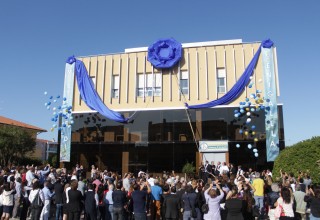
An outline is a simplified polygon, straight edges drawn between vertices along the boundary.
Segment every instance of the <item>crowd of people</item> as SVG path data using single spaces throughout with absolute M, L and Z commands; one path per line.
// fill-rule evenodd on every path
M 91 220 L 118 220 L 133 219 L 138 220 L 181 219 L 185 220 L 194 219 L 231 220 L 272 219 L 320 219 L 320 188 L 312 183 L 310 176 L 306 173 L 300 172 L 296 175 L 282 171 L 280 179 L 275 181 L 270 170 L 258 172 L 250 168 L 244 169 L 240 166 L 235 167 L 231 164 L 210 162 L 207 161 L 199 167 L 198 178 L 177 175 L 174 171 L 160 174 L 147 173 L 142 171 L 138 173 L 127 173 L 122 176 L 115 172 L 107 170 L 101 171 L 93 165 L 89 176 L 82 166 L 76 165 L 69 173 L 65 168 L 60 169 L 52 167 L 48 164 L 40 167 L 32 166 L 15 166 L 1 167 L 0 184 L 0 211 L 1 220 L 16 219 L 28 219 L 37 220 L 41 219 L 72 220 L 86 219 Z

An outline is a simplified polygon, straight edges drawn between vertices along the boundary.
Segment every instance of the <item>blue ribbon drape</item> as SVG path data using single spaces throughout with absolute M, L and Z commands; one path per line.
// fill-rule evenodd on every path
M 243 91 L 250 80 L 250 76 L 251 76 L 259 58 L 259 56 L 261 52 L 261 47 L 267 48 L 271 48 L 273 46 L 273 42 L 269 39 L 268 39 L 264 41 L 263 41 L 249 64 L 242 75 L 233 87 L 222 97 L 204 104 L 194 105 L 189 105 L 186 103 L 184 104 L 188 107 L 187 108 L 191 109 L 210 108 L 219 105 L 227 104 L 231 102 L 240 96 Z
M 89 76 L 89 75 L 83 62 L 79 60 L 78 60 L 73 56 L 68 58 L 66 62 L 70 64 L 74 63 L 75 61 L 75 69 L 78 87 L 82 98 L 89 108 L 98 112 L 102 115 L 110 119 L 111 120 L 122 123 L 127 123 L 129 119 L 130 118 L 126 118 L 122 115 L 121 114 L 110 109 L 105 105 L 96 91 L 93 83 Z

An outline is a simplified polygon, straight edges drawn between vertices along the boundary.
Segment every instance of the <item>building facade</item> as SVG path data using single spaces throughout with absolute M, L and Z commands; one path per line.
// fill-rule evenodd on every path
M 167 170 L 173 170 L 180 171 L 186 162 L 193 162 L 196 167 L 204 160 L 225 161 L 250 166 L 262 166 L 266 164 L 265 153 L 265 116 L 263 111 L 255 112 L 251 117 L 255 127 L 254 135 L 248 135 L 238 132 L 248 125 L 234 117 L 234 111 L 239 108 L 239 102 L 243 101 L 258 90 L 264 91 L 262 59 L 260 57 L 254 70 L 251 87 L 246 87 L 243 93 L 236 99 L 226 105 L 203 109 L 186 109 L 185 103 L 192 105 L 205 103 L 220 98 L 226 94 L 239 79 L 260 46 L 260 42 L 244 43 L 240 40 L 227 40 L 182 44 L 183 56 L 177 65 L 169 69 L 155 69 L 147 59 L 147 48 L 137 48 L 127 49 L 122 53 L 82 57 L 77 58 L 84 63 L 99 95 L 106 106 L 132 119 L 131 123 L 125 124 L 114 122 L 89 109 L 81 98 L 75 79 L 74 84 L 72 109 L 74 121 L 72 128 L 71 164 L 79 163 L 87 167 L 93 164 L 100 167 L 124 172 L 142 170 L 156 172 Z M 200 144 L 204 142 L 213 143 L 219 141 L 227 145 L 224 151 L 206 151 L 201 148 Z M 284 147 L 284 133 L 282 111 L 282 105 L 278 104 L 279 140 L 279 148 Z M 245 146 L 251 142 L 259 151 L 259 157 L 255 157 Z M 277 58 L 275 55 L 275 75 L 277 92 L 279 96 L 279 89 L 277 65 Z M 239 143 L 240 148 L 236 147 Z

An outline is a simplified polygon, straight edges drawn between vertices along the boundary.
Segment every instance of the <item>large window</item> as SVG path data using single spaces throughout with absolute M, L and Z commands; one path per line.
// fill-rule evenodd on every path
M 161 73 L 157 73 L 153 74 L 151 73 L 148 73 L 144 74 L 138 74 L 137 81 L 138 81 L 137 86 L 137 96 L 142 97 L 145 95 L 146 96 L 161 96 L 162 90 L 162 77 Z
M 226 93 L 226 73 L 225 68 L 218 68 L 217 71 L 217 89 L 218 93 Z
M 154 76 L 155 81 L 154 82 L 154 96 L 161 96 L 162 90 L 162 74 L 160 73 L 155 73 Z
M 119 76 L 117 75 L 113 75 L 112 86 L 112 98 L 118 98 L 119 96 Z
M 180 87 L 182 94 L 187 95 L 189 94 L 189 75 L 187 71 L 183 71 L 181 72 L 180 83 Z

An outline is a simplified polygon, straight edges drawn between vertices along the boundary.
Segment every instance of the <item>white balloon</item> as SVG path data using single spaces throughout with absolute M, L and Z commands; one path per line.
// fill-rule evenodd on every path
M 252 145 L 250 144 L 248 144 L 248 148 L 251 149 L 252 147 Z
M 247 112 L 246 115 L 249 116 L 252 114 L 249 112 Z
M 260 155 L 257 153 L 255 153 L 254 156 L 257 157 Z

